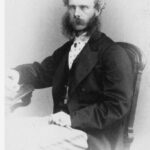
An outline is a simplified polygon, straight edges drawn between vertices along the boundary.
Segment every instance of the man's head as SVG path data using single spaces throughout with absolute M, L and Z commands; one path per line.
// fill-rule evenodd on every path
M 67 8 L 67 11 L 63 19 L 63 33 L 69 37 L 71 37 L 75 34 L 79 34 L 85 32 L 86 32 L 89 34 L 96 28 L 98 28 L 99 24 L 99 15 L 101 12 L 100 0 L 64 0 L 64 3 Z

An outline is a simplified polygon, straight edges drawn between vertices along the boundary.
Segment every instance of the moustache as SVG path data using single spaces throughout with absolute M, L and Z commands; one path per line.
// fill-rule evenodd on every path
M 72 22 L 73 24 L 80 25 L 85 25 L 85 23 L 82 19 L 78 18 L 75 18 Z

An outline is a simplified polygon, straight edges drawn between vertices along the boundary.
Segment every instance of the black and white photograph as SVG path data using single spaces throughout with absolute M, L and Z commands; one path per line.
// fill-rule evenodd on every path
M 4 117 L 5 126 L 4 131 L 5 136 L 4 141 L 5 150 L 148 150 L 150 146 L 150 64 L 150 0 L 5 0 L 5 63 L 4 70 L 5 74 Z

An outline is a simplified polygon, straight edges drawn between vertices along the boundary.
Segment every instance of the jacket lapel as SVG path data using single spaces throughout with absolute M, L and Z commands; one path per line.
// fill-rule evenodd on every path
M 71 93 L 75 90 L 80 83 L 86 78 L 95 66 L 100 58 L 99 56 L 101 56 L 104 50 L 112 45 L 114 42 L 103 33 L 97 31 L 95 32 L 94 32 L 89 41 L 85 46 L 82 51 L 77 58 L 73 64 L 72 68 L 70 72 L 70 76 L 71 76 L 69 80 L 70 92 Z
M 79 55 L 74 62 L 72 68 L 70 72 L 70 77 L 69 82 L 70 90 L 71 94 L 81 82 L 92 70 L 96 64 L 98 60 L 98 53 L 99 51 L 102 47 L 97 48 L 97 44 L 102 41 L 104 35 L 97 31 L 98 32 L 93 33 L 93 34 L 89 41 L 85 46 Z
M 97 60 L 98 52 L 99 51 L 92 51 L 90 46 L 89 43 L 87 43 L 78 57 L 75 61 L 70 72 L 69 87 L 70 85 L 71 93 L 75 90 L 75 89 L 86 76 L 91 72 L 93 68 L 96 64 L 98 59 Z

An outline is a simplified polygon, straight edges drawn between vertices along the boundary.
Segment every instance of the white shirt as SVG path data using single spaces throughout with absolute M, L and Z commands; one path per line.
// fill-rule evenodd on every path
M 69 69 L 71 69 L 73 63 L 76 58 L 82 50 L 85 45 L 88 41 L 90 37 L 85 35 L 87 34 L 85 33 L 84 33 L 78 37 L 75 37 L 75 39 L 72 45 L 69 53 L 68 60 Z

